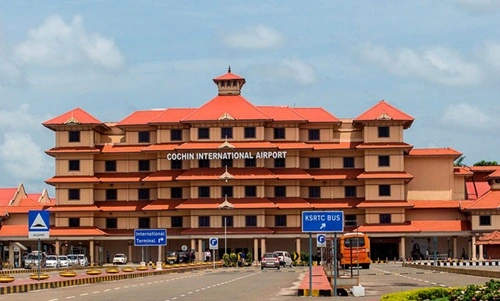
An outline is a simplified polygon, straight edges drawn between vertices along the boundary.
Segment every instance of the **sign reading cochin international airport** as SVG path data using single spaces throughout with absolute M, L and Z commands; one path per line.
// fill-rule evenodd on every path
M 251 152 L 243 152 L 234 151 L 230 152 L 202 152 L 194 153 L 190 152 L 184 153 L 167 153 L 167 160 L 219 160 L 242 159 L 277 159 L 286 158 L 286 151 L 261 151 L 253 153 Z

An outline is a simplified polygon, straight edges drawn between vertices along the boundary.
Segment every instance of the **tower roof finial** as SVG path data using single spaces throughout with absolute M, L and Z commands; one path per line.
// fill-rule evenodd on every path
M 231 73 L 231 68 L 229 64 L 228 69 L 228 73 Z

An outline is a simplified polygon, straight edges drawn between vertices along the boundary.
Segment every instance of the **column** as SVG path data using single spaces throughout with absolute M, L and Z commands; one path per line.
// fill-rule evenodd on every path
M 453 247 L 453 258 L 456 259 L 458 258 L 457 241 L 457 237 L 455 236 L 454 235 L 452 243 Z
M 405 251 L 406 242 L 405 237 L 401 237 L 400 239 L 399 246 L 399 259 L 403 259 L 403 261 L 406 257 L 406 249 Z
M 60 255 L 61 251 L 60 253 L 60 242 L 61 241 L 57 240 L 55 242 L 55 253 L 56 255 Z
M 11 267 L 15 267 L 14 262 L 14 243 L 10 241 L 8 242 L 9 246 L 8 252 L 9 254 L 9 266 Z
M 202 239 L 198 239 L 198 250 L 197 254 L 198 252 L 197 258 L 200 258 L 201 261 L 205 261 L 204 250 L 202 250 Z
M 261 253 L 259 257 L 260 259 L 266 251 L 266 240 L 265 238 L 261 238 Z
M 258 253 L 258 250 L 259 242 L 258 238 L 254 238 L 253 240 L 254 244 L 253 249 L 254 249 L 253 254 L 254 258 L 254 264 L 256 264 L 260 261 L 260 257 Z
M 128 244 L 128 261 L 131 262 L 132 262 L 133 255 L 132 251 L 133 253 L 133 248 L 132 250 L 133 245 L 131 241 L 129 241 Z M 146 258 L 145 261 L 147 260 Z
M 479 246 L 479 260 L 484 260 L 484 253 L 483 246 L 481 243 Z
M 295 247 L 297 253 L 300 254 L 301 252 L 301 240 L 300 238 L 296 238 L 295 241 L 296 246 Z
M 158 247 L 158 259 L 156 263 L 156 270 L 162 270 L 162 247 L 160 244 Z
M 473 251 L 469 254 L 472 254 L 471 258 L 472 260 L 476 260 L 477 258 L 476 250 L 475 246 L 476 238 L 474 235 L 471 238 L 471 251 Z
M 194 239 L 190 239 L 190 247 L 193 251 L 194 249 L 195 255 L 196 253 L 196 240 Z M 200 257 L 197 257 L 196 256 L 195 261 L 200 259 L 198 258 Z
M 89 264 L 94 264 L 96 263 L 95 258 L 99 258 L 97 257 L 95 257 L 95 253 L 94 251 L 96 250 L 94 242 L 94 240 L 89 240 L 89 256 L 90 256 L 89 260 Z M 58 249 L 57 241 L 56 242 L 56 253 Z

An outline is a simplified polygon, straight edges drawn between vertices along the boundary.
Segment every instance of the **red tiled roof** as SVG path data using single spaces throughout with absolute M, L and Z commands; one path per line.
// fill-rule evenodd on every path
M 309 169 L 305 171 L 310 174 L 315 180 L 343 180 L 356 179 L 363 171 L 363 169 Z
M 338 150 L 345 149 L 343 150 L 355 149 L 362 142 L 340 142 L 336 143 L 310 143 L 309 146 L 312 146 L 314 150 L 318 151 L 319 150 Z
M 50 155 L 54 154 L 65 153 L 78 153 L 82 154 L 87 153 L 99 153 L 100 149 L 93 147 L 55 147 L 57 148 L 53 148 L 46 151 L 45 152 Z
M 98 146 L 102 153 L 139 153 L 143 151 L 143 149 L 147 147 L 146 145 L 135 145 L 115 144 L 104 144 L 106 145 Z
M 463 154 L 451 148 L 447 147 L 445 148 L 415 148 L 411 150 L 410 149 L 409 155 L 412 156 L 451 156 L 456 159 L 460 157 Z
M 491 188 L 488 182 L 471 182 L 467 181 L 466 184 L 467 196 L 469 200 L 475 200 L 487 193 Z
M 143 152 L 149 152 L 168 151 L 172 151 L 176 149 L 179 145 L 178 143 L 174 144 L 164 143 L 160 144 L 155 144 L 147 146 L 143 148 L 142 149 Z
M 292 108 L 295 112 L 301 116 L 306 120 L 309 122 L 316 123 L 336 123 L 340 124 L 342 122 L 333 115 L 324 109 L 322 108 L 314 108 L 310 107 L 312 108 Z
M 58 236 L 105 236 L 106 234 L 105 232 L 96 227 L 76 227 L 78 228 L 70 227 L 51 227 L 49 231 L 49 235 Z
M 142 179 L 143 182 L 167 181 L 172 181 L 176 179 L 180 174 L 184 172 L 183 170 L 161 170 L 163 171 L 158 171 L 154 172 L 143 178 Z
M 466 168 L 462 167 L 454 167 L 454 174 L 456 175 L 469 176 L 473 175 L 473 172 Z
M 273 141 L 272 144 L 281 150 L 292 150 L 299 149 L 297 150 L 307 149 L 311 149 L 314 147 L 311 145 L 307 144 L 303 142 L 281 142 Z
M 402 143 L 397 142 L 394 142 L 390 143 L 362 143 L 355 147 L 358 149 L 398 149 L 398 148 L 402 149 L 406 149 L 410 150 L 413 146 L 409 144 L 401 142 Z
M 240 95 L 219 95 L 209 101 L 183 119 L 182 122 L 212 121 L 216 121 L 228 115 L 236 120 L 262 120 L 271 121 L 271 118 L 265 114 L 242 96 Z
M 476 245 L 500 245 L 500 231 L 493 231 L 492 233 L 486 234 L 482 236 L 476 241 Z
M 215 83 L 216 82 L 222 80 L 241 80 L 243 79 L 244 81 L 244 78 L 238 75 L 233 73 L 229 70 L 227 73 L 213 79 Z
M 454 232 L 471 231 L 470 222 L 463 220 L 414 220 L 409 223 L 413 226 L 423 232 Z
M 151 124 L 172 123 L 178 123 L 185 117 L 192 113 L 197 109 L 195 108 L 169 108 L 160 113 L 160 114 L 148 122 Z
M 99 179 L 93 176 L 56 176 L 44 181 L 48 184 L 67 183 L 99 183 Z
M 177 150 L 210 150 L 219 151 L 218 147 L 224 144 L 224 142 L 186 142 L 174 148 Z M 228 141 L 229 144 L 233 145 L 235 149 L 239 150 L 250 149 L 259 149 L 257 150 L 266 149 L 274 149 L 277 147 L 270 142 L 264 141 L 240 142 L 234 142 Z M 228 151 L 230 150 L 222 150 L 222 152 Z
M 354 121 L 357 122 L 373 121 L 380 120 L 393 120 L 402 121 L 405 128 L 409 128 L 414 120 L 414 118 L 398 109 L 392 106 L 383 100 L 380 100 L 377 104 L 366 111 L 357 117 Z
M 102 125 L 102 122 L 97 119 L 82 109 L 81 108 L 77 108 L 58 116 L 43 123 L 43 125 L 49 128 L 54 125 L 62 125 L 72 123 L 77 123 L 87 125 Z
M 219 180 L 222 175 L 224 174 L 225 170 L 224 168 L 193 168 L 186 171 L 177 177 L 176 180 L 180 181 L 189 180 Z M 277 177 L 271 172 L 265 168 L 227 168 L 227 172 L 233 176 L 235 180 L 262 179 L 274 179 Z
M 149 202 L 147 201 L 102 201 L 98 202 L 93 203 L 98 207 L 100 211 L 105 212 L 115 212 L 121 211 L 130 212 L 141 211 L 143 207 L 149 204 Z
M 132 172 L 128 173 L 122 172 L 124 173 L 118 172 L 111 172 L 107 173 L 96 173 L 95 175 L 99 180 L 102 183 L 122 183 L 139 182 L 143 180 L 145 178 L 151 175 L 151 172 Z
M 175 210 L 176 206 L 177 206 L 184 202 L 186 200 L 176 199 L 160 199 L 152 202 L 142 208 L 143 211 L 156 211 L 171 210 Z
M 500 170 L 500 165 L 489 165 L 487 166 L 469 166 L 468 168 L 473 171 L 486 172 L 493 172 L 497 170 Z
M 94 205 L 57 205 L 49 208 L 47 209 L 51 212 L 93 212 L 100 211 L 98 207 Z
M 412 208 L 413 206 L 414 205 L 406 201 L 365 201 L 357 205 L 357 208 Z
M 363 172 L 356 178 L 361 179 L 405 179 L 409 180 L 414 178 L 415 177 L 406 172 Z
M 420 229 L 419 229 L 414 226 L 407 223 L 403 223 L 399 224 L 391 223 L 393 224 L 366 224 L 359 227 L 358 227 L 357 231 L 359 231 L 365 233 L 415 233 L 420 232 Z
M 233 235 L 237 235 L 250 234 L 254 235 L 263 234 L 261 235 L 268 234 L 272 234 L 275 232 L 269 228 L 263 227 L 226 227 L 226 234 Z M 224 235 L 224 228 L 213 228 L 207 227 L 205 228 L 189 228 L 182 231 L 182 235 Z
M 266 198 L 244 198 L 240 199 L 234 198 L 228 198 L 228 201 L 233 205 L 234 209 L 257 209 L 276 208 L 276 204 L 275 204 Z M 191 199 L 184 202 L 176 207 L 176 209 L 219 209 L 219 205 L 224 201 L 221 199 L 201 198 L 199 199 Z
M 313 177 L 305 171 L 303 169 L 295 168 L 275 168 L 269 170 L 275 175 L 277 179 L 289 179 L 304 180 L 313 179 Z
M 489 178 L 499 178 L 500 176 L 500 169 L 498 169 L 492 173 L 487 177 Z
M 11 225 L 5 224 L 1 225 L 0 230 L 0 237 L 28 237 L 28 227 L 27 222 L 26 224 L 20 225 Z
M 275 203 L 277 208 L 280 209 L 308 209 L 312 208 L 312 205 L 304 199 L 303 198 L 293 197 L 288 197 L 286 198 L 274 198 L 270 199 L 271 201 Z
M 465 207 L 465 210 L 478 210 L 487 209 L 496 210 L 500 209 L 500 191 L 498 190 L 490 190 L 485 194 L 480 197 L 475 201 L 470 204 L 469 206 Z
M 15 196 L 19 189 L 20 188 L 0 188 L 0 206 L 7 206 L 9 203 Z
M 136 111 L 131 114 L 116 124 L 118 126 L 144 125 L 148 124 L 149 122 L 153 120 L 158 116 L 166 110 L 164 109 L 160 109 L 158 110 Z
M 275 121 L 287 121 L 302 122 L 306 122 L 305 118 L 296 113 L 293 109 L 287 106 L 257 106 L 257 108 L 270 117 Z
M 461 209 L 461 202 L 463 201 L 447 200 L 409 200 L 408 202 L 413 205 L 413 209 L 433 209 L 452 208 Z
M 322 199 L 310 198 L 306 200 L 311 204 L 313 208 L 318 209 L 346 209 L 357 208 L 355 207 L 365 199 L 362 198 L 355 198 L 333 199 Z

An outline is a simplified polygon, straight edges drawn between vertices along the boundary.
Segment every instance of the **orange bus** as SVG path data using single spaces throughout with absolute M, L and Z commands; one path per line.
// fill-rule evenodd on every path
M 346 233 L 341 236 L 339 246 L 340 263 L 343 268 L 346 268 L 352 266 L 360 266 L 364 269 L 368 269 L 371 263 L 370 254 L 370 243 L 368 235 L 360 232 L 353 232 L 349 233 Z

